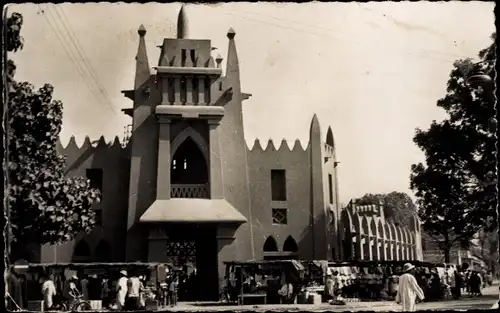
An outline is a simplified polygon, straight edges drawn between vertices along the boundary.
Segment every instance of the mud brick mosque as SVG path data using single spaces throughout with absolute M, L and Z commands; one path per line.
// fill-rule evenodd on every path
M 67 156 L 68 175 L 86 176 L 94 187 L 102 190 L 102 201 L 95 207 L 98 224 L 92 232 L 72 242 L 58 246 L 43 246 L 37 258 L 42 263 L 58 262 L 127 261 L 167 262 L 181 265 L 188 262 L 196 265 L 198 275 L 214 294 L 206 294 L 207 300 L 218 297 L 218 283 L 225 274 L 224 261 L 259 259 L 362 260 L 401 260 L 422 259 L 420 228 L 417 216 L 409 229 L 400 227 L 385 219 L 381 205 L 357 206 L 354 200 L 345 208 L 340 207 L 335 143 L 331 128 L 323 134 L 316 115 L 312 118 L 308 145 L 304 149 L 297 139 L 291 148 L 284 139 L 280 144 L 269 141 L 265 150 L 258 139 L 250 149 L 244 138 L 242 104 L 252 95 L 242 92 L 234 29 L 227 31 L 228 47 L 225 73 L 221 70 L 222 56 L 212 57 L 211 40 L 189 38 L 185 11 L 178 12 L 177 38 L 164 38 L 158 63 L 154 70 L 150 65 L 145 45 L 146 30 L 142 25 L 138 31 L 139 38 L 134 88 L 121 92 L 133 102 L 133 108 L 121 110 L 133 118 L 131 139 L 124 148 L 116 137 L 113 144 L 107 144 L 103 138 L 94 146 L 88 137 L 80 148 L 73 137 L 66 147 L 60 146 L 60 152 Z

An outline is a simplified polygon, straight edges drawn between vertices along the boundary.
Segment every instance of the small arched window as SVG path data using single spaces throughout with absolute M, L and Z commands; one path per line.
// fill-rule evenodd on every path
M 263 251 L 266 252 L 277 252 L 278 250 L 277 244 L 275 240 L 272 236 L 269 236 L 266 240 L 263 247 Z
M 284 243 L 283 247 L 283 251 L 288 252 L 298 252 L 298 246 L 296 242 L 292 236 L 288 236 Z
M 84 240 L 81 240 L 75 247 L 74 251 L 74 255 L 77 257 L 88 257 L 90 254 L 90 247 L 88 243 Z

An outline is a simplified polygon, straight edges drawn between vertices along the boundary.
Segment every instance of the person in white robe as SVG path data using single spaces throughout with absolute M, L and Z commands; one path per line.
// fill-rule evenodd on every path
M 122 310 L 124 307 L 126 298 L 128 291 L 128 286 L 127 282 L 128 282 L 127 276 L 127 272 L 125 270 L 121 270 L 123 271 L 120 271 L 120 278 L 119 278 L 116 286 L 117 290 L 116 305 L 118 310 Z
M 397 294 L 395 299 L 396 303 L 402 305 L 402 311 L 409 312 L 416 311 L 416 304 L 417 296 L 420 300 L 424 300 L 424 294 L 422 290 L 419 286 L 415 278 L 411 272 L 415 267 L 411 263 L 406 263 L 403 267 L 403 274 L 399 278 L 399 284 Z
M 49 310 L 53 305 L 53 298 L 56 294 L 56 289 L 55 285 L 53 281 L 50 277 L 45 277 L 44 281 L 42 285 L 42 291 L 44 303 L 45 310 Z

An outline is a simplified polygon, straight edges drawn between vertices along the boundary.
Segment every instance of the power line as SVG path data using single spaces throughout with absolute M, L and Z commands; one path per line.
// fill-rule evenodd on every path
M 77 51 L 84 63 L 87 67 L 88 72 L 90 73 L 100 92 L 106 100 L 105 104 L 110 108 L 113 113 L 116 113 L 116 110 L 112 104 L 112 101 L 108 94 L 103 86 L 90 62 L 83 49 L 69 22 L 64 12 L 63 8 L 60 8 L 61 14 L 62 12 L 63 17 L 59 14 L 57 6 L 53 3 L 54 11 L 58 16 L 65 30 Z M 65 26 L 68 25 L 68 27 Z
M 42 5 L 38 5 L 41 9 L 41 13 L 49 26 L 52 30 L 64 51 L 68 56 L 70 60 L 75 66 L 78 73 L 82 78 L 84 82 L 87 86 L 92 95 L 97 102 L 98 103 L 101 101 L 97 95 L 92 85 L 89 81 L 84 71 L 82 71 L 81 67 L 78 61 L 74 56 L 72 52 L 68 49 L 64 42 L 64 40 L 59 33 L 59 30 L 56 23 L 51 22 L 50 18 L 51 16 L 44 14 L 45 12 L 41 6 Z
M 354 40 L 351 38 L 345 38 L 334 35 L 316 32 L 294 27 L 286 26 L 245 16 L 243 16 L 234 11 L 227 11 L 222 14 L 233 16 L 251 21 L 281 28 L 288 30 L 297 31 L 313 35 L 318 36 L 324 37 L 336 40 L 342 40 L 362 45 L 362 46 L 366 46 L 367 42 L 365 41 Z M 406 52 L 404 54 L 411 55 L 415 55 L 419 57 L 449 63 L 451 60 L 436 57 L 432 57 L 428 55 L 422 55 L 422 53 L 431 53 L 451 56 L 464 59 L 468 57 L 466 57 L 454 54 L 438 51 L 426 49 L 419 49 L 420 53 Z M 251 14 L 258 15 L 276 20 L 281 21 L 292 23 L 295 25 L 305 25 L 303 26 L 334 32 L 334 30 L 320 26 L 316 26 L 305 24 L 301 22 L 289 20 L 248 11 L 243 11 Z

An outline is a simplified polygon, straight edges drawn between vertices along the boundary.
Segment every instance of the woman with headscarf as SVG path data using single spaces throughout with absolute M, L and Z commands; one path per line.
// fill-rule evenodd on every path
M 424 298 L 424 294 L 412 273 L 415 267 L 411 263 L 406 263 L 403 267 L 403 274 L 399 278 L 399 285 L 396 297 L 396 303 L 402 305 L 402 310 L 407 312 L 411 312 L 416 311 L 416 301 L 418 297 L 422 301 Z

